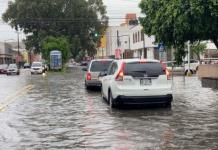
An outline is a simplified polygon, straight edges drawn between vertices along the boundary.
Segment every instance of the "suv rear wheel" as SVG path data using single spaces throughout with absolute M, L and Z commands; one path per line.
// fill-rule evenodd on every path
M 112 95 L 112 92 L 110 90 L 108 94 L 108 99 L 110 107 L 111 108 L 115 108 L 116 107 L 116 103 L 115 105 L 113 97 Z

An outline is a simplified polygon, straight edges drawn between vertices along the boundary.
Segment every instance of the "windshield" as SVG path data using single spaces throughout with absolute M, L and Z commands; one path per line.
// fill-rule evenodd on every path
M 107 71 L 112 61 L 108 61 L 102 60 L 104 61 L 93 61 L 91 65 L 90 71 L 92 72 L 96 72 Z
M 2 64 L 4 65 L 0 65 L 0 69 L 4 69 L 8 67 L 8 65 L 6 64 Z
M 146 63 L 134 62 L 132 63 L 127 63 L 125 66 L 124 73 L 125 75 L 129 75 L 135 77 L 158 77 L 160 75 L 164 74 L 164 71 L 162 65 L 159 63 L 154 62 Z
M 17 68 L 17 65 L 15 64 L 10 64 L 8 68 Z
M 42 65 L 42 63 L 38 62 L 37 63 L 33 63 L 32 66 L 33 67 L 41 67 Z

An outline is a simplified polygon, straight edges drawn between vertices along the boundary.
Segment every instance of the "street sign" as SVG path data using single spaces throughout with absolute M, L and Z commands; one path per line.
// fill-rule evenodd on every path
M 160 52 L 163 52 L 164 50 L 164 46 L 162 44 L 159 49 Z
M 120 48 L 117 48 L 115 51 L 115 59 L 121 59 L 122 51 Z

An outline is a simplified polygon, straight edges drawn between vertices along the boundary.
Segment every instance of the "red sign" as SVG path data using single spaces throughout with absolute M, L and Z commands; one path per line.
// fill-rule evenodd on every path
M 121 59 L 122 50 L 118 48 L 118 49 L 115 50 L 115 59 Z

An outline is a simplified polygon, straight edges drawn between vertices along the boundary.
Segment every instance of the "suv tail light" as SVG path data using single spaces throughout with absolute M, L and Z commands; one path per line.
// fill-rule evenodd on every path
M 167 80 L 168 80 L 172 79 L 170 77 L 170 73 L 168 69 L 166 69 L 165 72 L 166 72 Z
M 88 72 L 86 74 L 86 80 L 91 80 L 91 74 L 92 73 Z
M 115 79 L 117 81 L 123 81 L 124 73 L 124 68 L 125 64 L 123 62 L 121 66 L 121 67 Z

